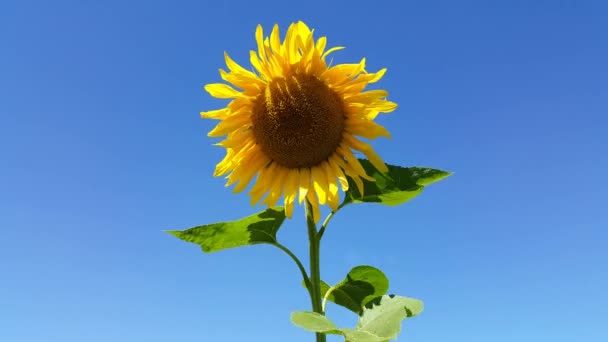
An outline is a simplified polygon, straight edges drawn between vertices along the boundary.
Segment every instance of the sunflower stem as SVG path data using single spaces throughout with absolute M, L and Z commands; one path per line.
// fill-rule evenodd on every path
M 310 294 L 311 288 L 311 283 L 307 273 L 306 270 L 301 262 L 296 255 L 291 252 L 288 248 L 277 242 L 275 242 L 274 245 L 283 251 L 289 256 L 290 256 L 297 266 L 300 271 L 307 289 Z
M 310 292 L 313 311 L 322 315 L 324 315 L 322 304 L 320 270 L 320 244 L 321 236 L 318 235 L 316 224 L 314 220 L 312 206 L 310 202 L 306 199 L 306 217 L 308 230 L 310 259 L 310 279 L 311 285 Z M 321 333 L 316 333 L 316 342 L 326 342 L 326 335 Z

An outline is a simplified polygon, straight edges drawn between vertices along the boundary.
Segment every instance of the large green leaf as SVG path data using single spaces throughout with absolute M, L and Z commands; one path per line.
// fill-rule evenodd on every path
M 383 272 L 378 269 L 371 266 L 357 266 L 349 271 L 345 279 L 335 286 L 327 298 L 327 299 L 356 313 L 361 314 L 364 307 L 369 301 L 377 297 L 385 294 L 389 287 L 389 283 L 388 279 Z M 330 288 L 326 283 L 322 282 L 321 287 L 321 291 L 323 298 Z
M 401 323 L 403 319 L 417 315 L 423 310 L 423 303 L 419 300 L 405 297 L 390 295 L 384 295 L 367 304 L 357 324 L 357 330 L 364 331 L 387 340 L 396 338 L 401 329 Z
M 375 182 L 363 180 L 364 189 L 363 194 L 360 193 L 354 181 L 349 177 L 349 189 L 346 193 L 345 204 L 350 203 L 360 203 L 373 202 L 392 206 L 401 204 L 410 200 L 422 192 L 424 187 L 447 177 L 453 173 L 436 169 L 420 167 L 402 167 L 387 164 L 389 171 L 385 173 L 378 171 L 368 160 L 362 159 L 358 159 L 368 175 L 375 179 Z
M 283 207 L 274 207 L 236 221 L 215 223 L 195 227 L 181 231 L 177 230 L 166 231 L 182 240 L 194 243 L 200 245 L 204 252 L 213 252 L 229 248 L 265 243 L 272 244 L 277 243 L 276 234 L 284 220 L 285 216 Z

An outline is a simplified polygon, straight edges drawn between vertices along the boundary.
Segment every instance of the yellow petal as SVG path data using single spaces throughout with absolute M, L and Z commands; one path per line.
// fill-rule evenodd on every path
M 387 70 L 388 69 L 384 68 L 375 73 L 369 75 L 374 75 L 373 78 L 368 81 L 370 83 L 374 83 L 380 80 L 385 74 Z
M 327 40 L 327 38 L 325 37 L 321 37 L 317 40 L 315 48 L 318 52 L 321 56 L 322 55 L 326 46 Z
M 371 111 L 388 113 L 393 111 L 399 106 L 395 103 L 390 101 L 379 99 L 367 104 L 366 108 L 366 111 Z M 370 115 L 366 113 L 366 117 L 370 119 L 374 119 L 376 117 L 370 117 Z
M 385 164 L 381 158 L 373 149 L 370 144 L 362 142 L 355 138 L 351 135 L 346 134 L 343 138 L 345 143 L 349 144 L 353 148 L 364 153 L 369 160 L 374 166 L 377 169 L 382 172 L 388 172 L 388 168 Z
M 360 81 L 357 77 L 357 80 L 349 82 L 347 82 L 341 85 L 333 87 L 333 90 L 345 97 L 348 96 L 353 96 L 353 94 L 357 94 L 364 90 L 367 86 L 367 82 L 363 81 Z
M 285 181 L 284 196 L 285 214 L 288 218 L 292 217 L 293 208 L 295 199 L 297 194 L 299 182 L 299 174 L 298 170 L 290 170 Z
M 283 45 L 285 49 L 284 56 L 286 57 L 288 64 L 295 64 L 298 60 L 298 54 L 296 46 L 296 40 L 298 35 L 297 32 L 297 28 L 296 24 L 291 24 L 287 32 L 285 40 Z
M 263 41 L 263 29 L 261 25 L 257 25 L 255 35 L 256 40 L 258 48 L 258 52 L 259 58 L 263 61 L 267 60 L 266 59 Z
M 271 33 L 270 40 L 270 44 L 272 49 L 274 53 L 280 53 L 280 37 L 279 28 L 278 24 L 275 24 Z
M 346 48 L 341 46 L 337 46 L 329 49 L 324 53 L 323 53 L 321 58 L 324 60 L 330 54 L 336 51 L 338 51 L 343 49 Z
M 221 176 L 229 172 L 232 168 L 233 162 L 233 158 L 236 154 L 236 151 L 233 149 L 228 149 L 227 148 L 225 157 L 217 164 L 214 172 L 214 176 L 216 177 Z
M 319 204 L 316 197 L 313 192 L 308 192 L 306 196 L 307 199 L 311 204 L 312 209 L 313 213 L 313 219 L 315 223 L 318 223 L 320 219 L 320 213 Z
M 231 59 L 231 58 L 225 51 L 224 55 L 226 64 L 230 71 L 246 76 L 252 79 L 256 79 L 257 77 L 254 73 L 246 69 Z
M 259 202 L 264 195 L 268 192 L 272 184 L 272 180 L 274 176 L 276 169 L 276 163 L 272 163 L 265 168 L 264 168 L 259 171 L 258 176 L 255 183 L 248 194 L 251 196 L 250 203 L 254 205 Z
M 365 68 L 366 59 L 364 57 L 359 63 L 355 64 L 340 64 L 330 68 L 322 75 L 328 80 L 329 86 L 335 88 L 345 83 L 347 83 L 354 79 L 362 72 L 364 72 Z
M 257 78 L 252 78 L 247 76 L 243 74 L 233 73 L 228 73 L 221 69 L 220 70 L 220 74 L 222 79 L 234 85 L 239 88 L 244 90 L 242 94 L 248 96 L 256 96 L 260 93 L 264 86 L 264 83 L 256 77 Z
M 233 190 L 234 194 L 243 191 L 249 184 L 255 175 L 269 163 L 269 160 L 261 153 L 253 152 L 253 151 L 249 153 L 252 155 L 251 162 L 247 163 L 242 163 L 230 174 L 228 183 L 226 184 L 228 185 L 238 181 L 238 183 Z
M 229 86 L 225 84 L 219 83 L 215 83 L 206 85 L 205 85 L 204 89 L 212 96 L 218 98 L 234 98 L 243 96 L 242 93 Z
M 214 110 L 210 111 L 200 112 L 201 117 L 203 118 L 216 119 L 221 120 L 229 116 L 231 111 L 227 108 L 221 108 L 223 109 Z
M 253 138 L 253 134 L 251 130 L 247 130 L 245 131 L 235 131 L 229 134 L 226 139 L 216 144 L 215 145 L 227 148 L 239 148 L 244 144 L 250 142 Z
M 230 148 L 226 149 L 226 155 L 222 161 L 216 165 L 214 176 L 219 176 L 223 175 L 236 168 L 245 159 L 252 153 L 256 153 L 257 145 L 252 141 L 248 141 L 243 147 L 238 149 L 234 149 Z
M 328 185 L 327 198 L 328 204 L 333 211 L 337 211 L 339 204 L 339 200 L 338 185 L 336 179 L 336 175 L 333 171 L 332 167 L 326 162 L 324 162 L 321 167 L 325 172 L 327 177 Z
M 306 196 L 309 191 L 310 181 L 310 169 L 308 168 L 302 168 L 301 170 L 300 168 L 299 181 L 299 197 L 298 201 L 300 205 L 302 202 Z
M 362 168 L 358 160 L 353 156 L 355 162 L 347 162 L 341 157 L 337 157 L 333 160 L 343 171 L 344 169 L 344 174 L 349 176 L 355 183 L 360 194 L 363 195 L 364 193 L 364 188 L 362 180 L 360 176 L 361 173 L 356 170 L 352 165 L 355 164 L 362 170 L 363 174 L 365 174 L 365 172 Z M 343 188 L 344 191 L 348 190 Z M 339 150 L 339 153 L 343 154 Z M 366 177 L 372 178 L 370 177 L 366 175 Z M 348 183 L 346 185 L 348 188 Z
M 320 166 L 316 166 L 311 169 L 313 186 L 319 200 L 319 205 L 324 205 L 327 200 L 327 190 L 328 186 L 325 171 Z
M 388 92 L 385 90 L 369 90 L 371 91 L 362 92 L 355 95 L 349 96 L 345 99 L 350 102 L 369 103 L 371 104 L 374 101 L 385 97 L 388 96 Z
M 244 126 L 251 124 L 251 118 L 246 114 L 241 114 L 239 115 L 233 115 L 227 118 L 222 121 L 211 131 L 208 134 L 209 137 L 217 137 L 221 136 L 226 135 L 235 131 Z
M 281 196 L 283 192 L 284 185 L 284 181 L 288 173 L 288 169 L 278 166 L 277 165 L 274 177 L 270 178 L 270 188 L 269 193 L 266 199 L 261 203 L 266 204 L 270 207 L 275 206 L 278 200 Z
M 233 112 L 237 112 L 241 110 L 248 109 L 250 109 L 252 105 L 252 101 L 250 98 L 244 97 L 240 97 L 242 98 L 237 98 L 233 100 L 228 104 L 228 108 Z
M 369 176 L 363 168 L 358 160 L 354 155 L 350 149 L 350 148 L 343 146 L 345 145 L 339 145 L 338 152 L 345 158 L 347 163 L 357 175 L 364 179 L 374 182 L 375 178 Z
M 391 138 L 390 133 L 386 129 L 386 128 L 370 120 L 358 119 L 353 118 L 349 118 L 346 122 L 346 129 L 349 133 L 363 137 L 367 139 L 374 139 L 381 136 Z
M 339 158 L 336 154 L 330 158 L 329 163 L 329 164 L 332 169 L 333 173 L 338 180 L 341 186 L 342 190 L 342 191 L 346 192 L 349 188 L 348 180 L 347 179 L 344 173 L 340 167 L 340 165 L 336 159 Z
M 309 35 L 311 32 L 310 28 L 302 21 L 298 21 L 297 26 L 298 26 L 299 34 L 305 36 Z
M 355 183 L 360 194 L 362 197 L 364 194 L 364 187 L 363 182 L 361 178 L 357 173 L 353 172 L 348 172 L 352 170 L 347 168 L 345 171 L 351 178 Z

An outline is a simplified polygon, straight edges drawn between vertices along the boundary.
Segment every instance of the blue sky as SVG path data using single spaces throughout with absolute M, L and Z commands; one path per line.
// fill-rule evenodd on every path
M 323 279 L 335 283 L 353 266 L 367 264 L 382 268 L 391 280 L 391 292 L 424 299 L 425 313 L 405 323 L 401 341 L 553 341 L 607 341 L 608 221 L 606 214 L 608 129 L 608 5 L 602 1 L 375 1 L 360 4 L 330 1 L 285 2 L 183 1 L 6 1 L 0 3 L 0 342 L 205 341 L 312 341 L 314 336 L 291 325 L 288 313 L 310 308 L 293 263 L 269 245 L 207 254 L 160 231 L 243 217 L 261 209 L 249 207 L 247 195 L 234 195 L 211 172 L 224 153 L 206 135 L 215 122 L 200 120 L 199 111 L 223 107 L 224 103 L 203 92 L 203 84 L 218 82 L 224 51 L 248 66 L 248 51 L 254 48 L 254 28 L 259 22 L 268 29 L 276 22 L 284 29 L 292 21 L 304 20 L 332 44 L 348 47 L 333 56 L 336 63 L 351 63 L 367 57 L 369 71 L 387 67 L 389 72 L 378 86 L 388 90 L 399 109 L 378 119 L 394 136 L 373 144 L 388 163 L 437 167 L 456 172 L 450 179 L 432 186 L 412 202 L 396 208 L 367 205 L 347 207 L 334 219 L 323 241 Z M 279 238 L 303 258 L 307 249 L 302 208 L 281 230 Z M 327 314 L 341 325 L 352 325 L 356 320 L 339 307 L 330 306 Z

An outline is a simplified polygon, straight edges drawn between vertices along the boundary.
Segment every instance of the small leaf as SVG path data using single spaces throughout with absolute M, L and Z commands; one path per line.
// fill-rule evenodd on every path
M 297 326 L 309 331 L 322 333 L 329 334 L 342 334 L 332 321 L 328 318 L 320 314 L 315 312 L 305 311 L 298 311 L 292 313 L 291 318 L 292 323 Z
M 350 310 L 360 315 L 364 306 L 371 300 L 386 293 L 389 287 L 389 283 L 388 279 L 383 272 L 378 269 L 371 266 L 357 266 L 349 271 L 345 279 L 335 286 L 333 290 L 328 297 L 329 300 Z M 330 287 L 326 283 L 322 282 L 321 287 L 322 296 L 325 296 Z
M 274 207 L 250 216 L 234 221 L 209 224 L 195 227 L 181 231 L 175 230 L 169 230 L 168 233 L 173 235 L 182 240 L 194 243 L 200 245 L 204 252 L 212 252 L 235 247 L 265 243 L 272 244 L 277 243 L 276 234 L 284 220 L 285 216 L 283 207 Z
M 405 297 L 389 295 L 384 295 L 376 299 L 368 304 L 361 315 L 357 324 L 357 330 L 364 331 L 388 340 L 396 338 L 401 329 L 401 321 L 406 318 L 414 316 L 423 311 L 423 303 L 419 300 Z
M 435 169 L 419 167 L 410 167 L 408 168 L 386 164 L 389 170 L 386 174 L 379 171 L 367 160 L 363 159 L 359 159 L 359 161 L 369 176 L 375 179 L 375 182 L 363 180 L 364 190 L 364 195 L 361 194 L 353 180 L 349 177 L 349 188 L 346 194 L 345 203 L 359 203 L 374 202 L 386 205 L 395 206 L 407 202 L 421 193 L 424 187 L 447 177 L 453 173 Z

